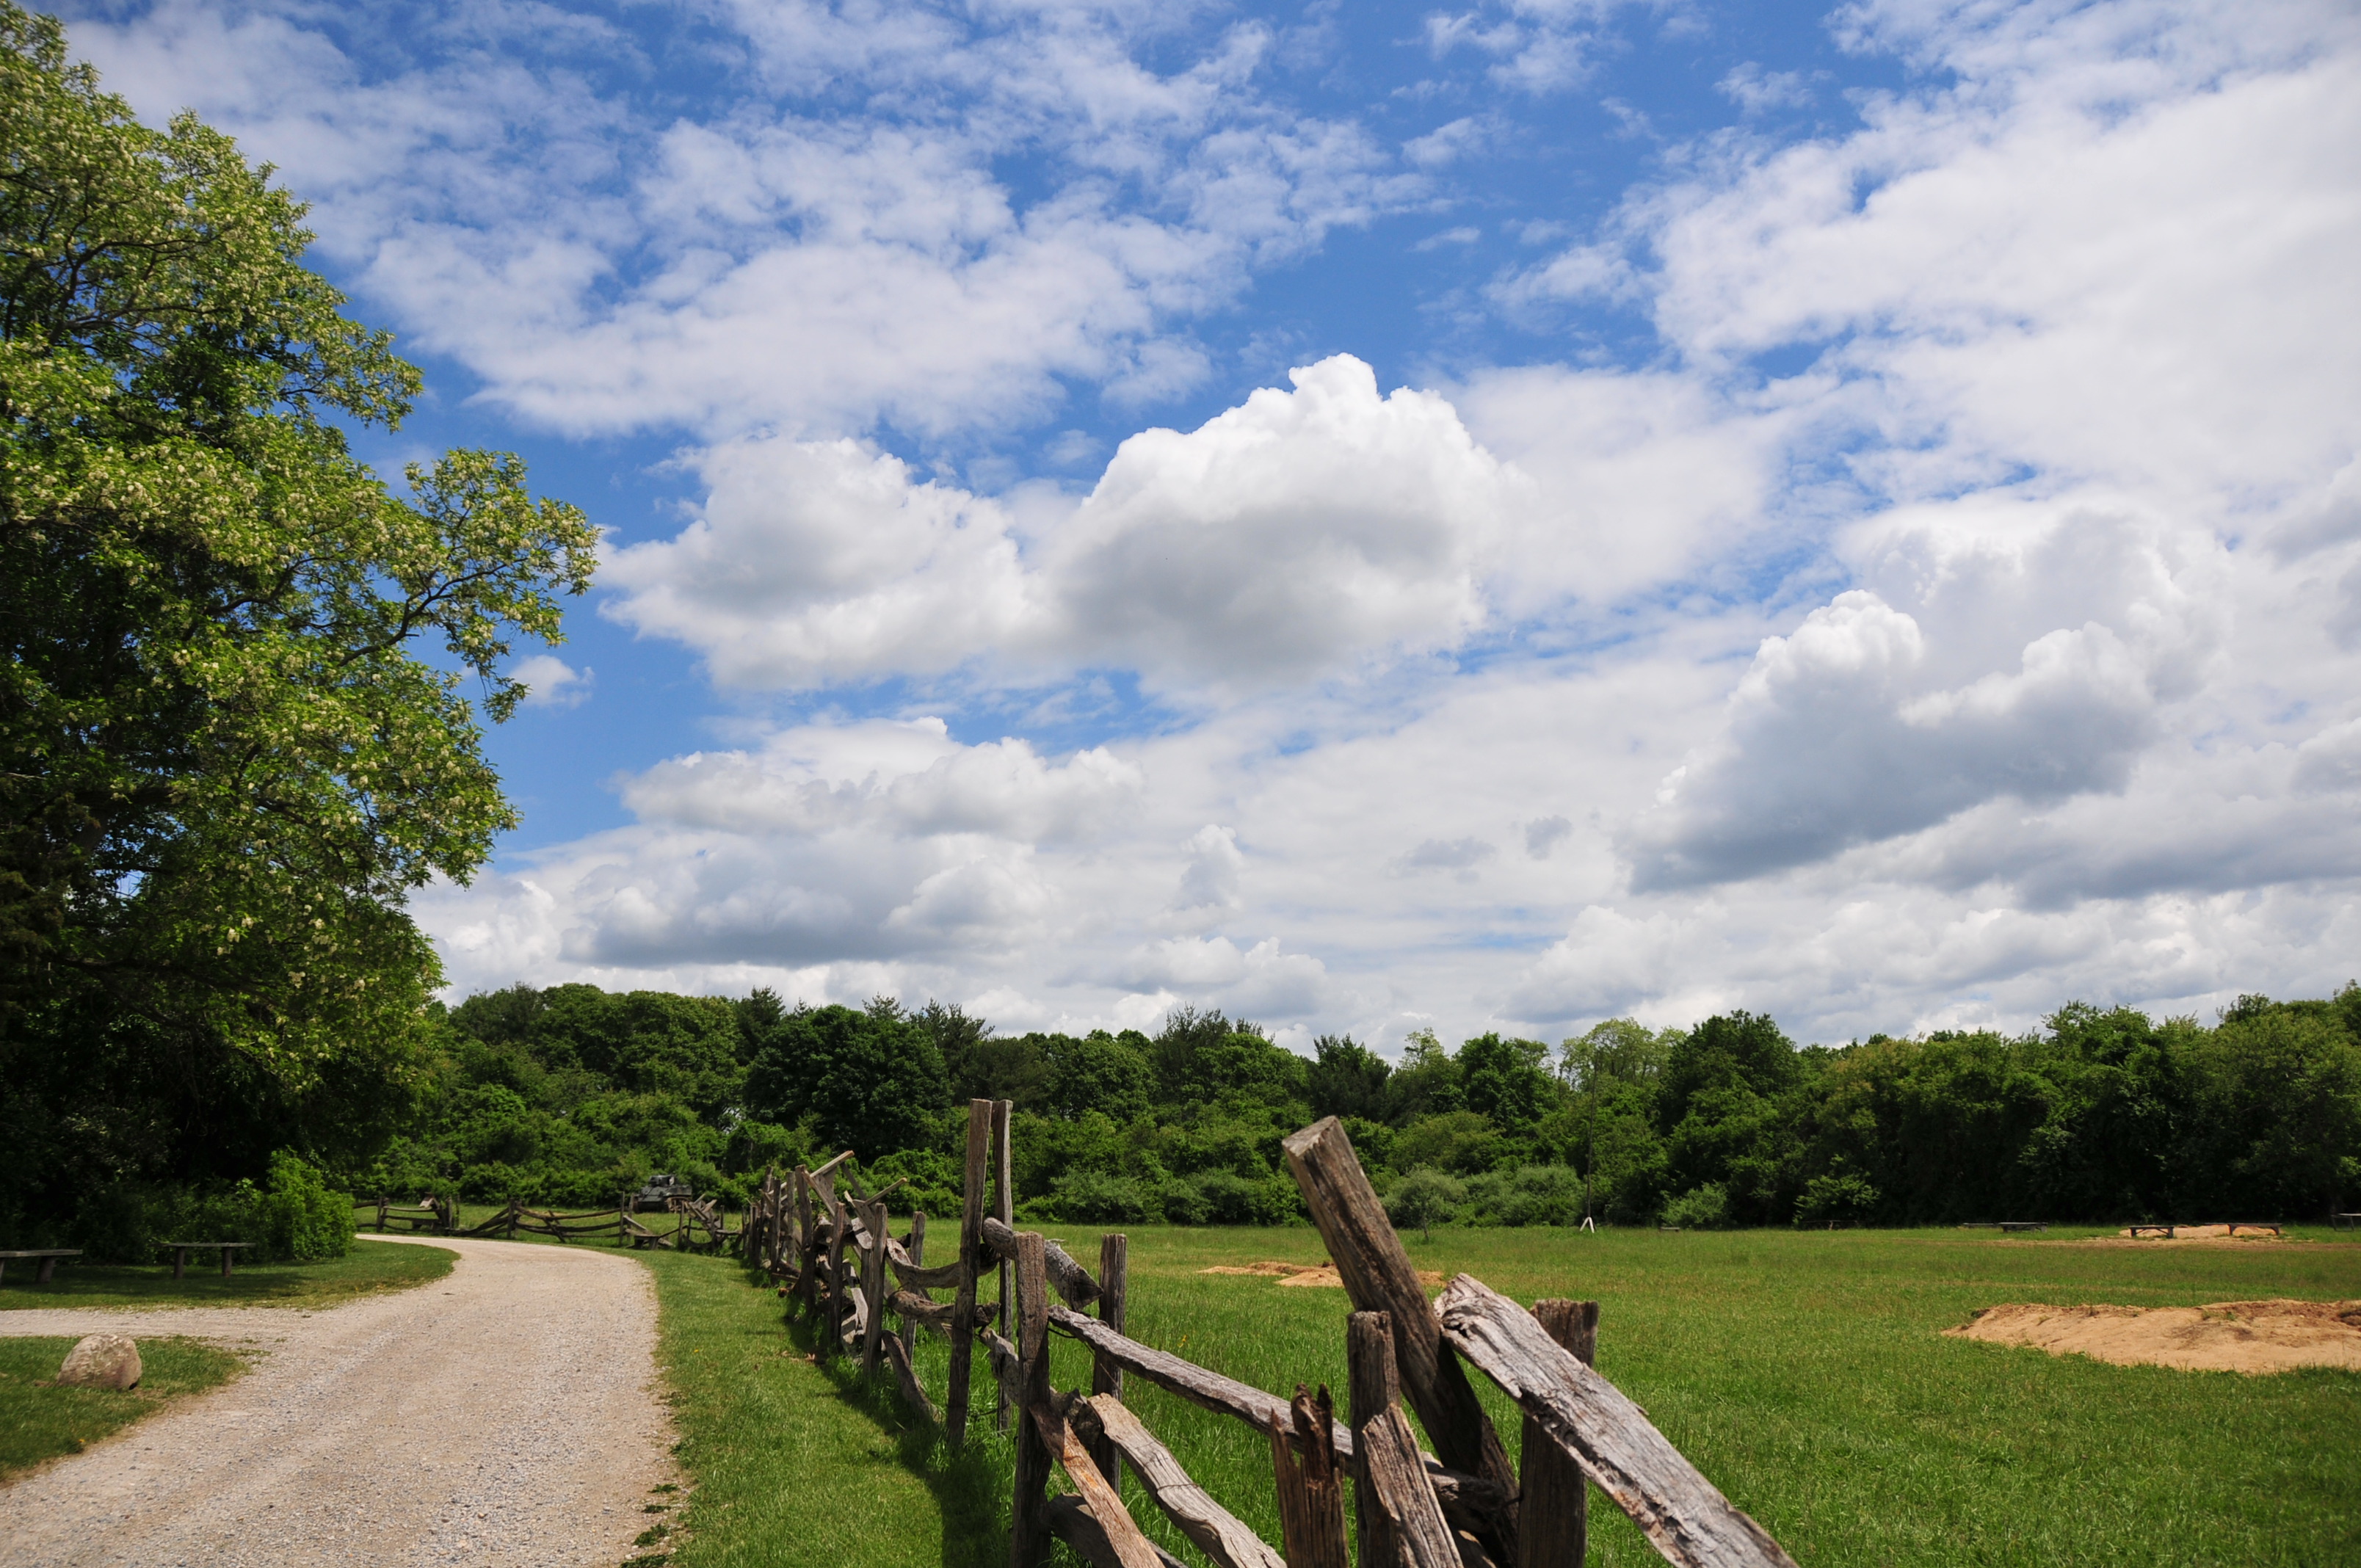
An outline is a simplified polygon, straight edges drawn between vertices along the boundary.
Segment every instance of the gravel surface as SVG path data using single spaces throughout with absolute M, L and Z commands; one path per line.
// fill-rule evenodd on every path
M 136 1423 L 114 1439 L 0 1487 L 0 1556 L 15 1568 L 93 1564 L 212 1568 L 312 1563 L 614 1565 L 635 1554 L 653 1486 L 677 1480 L 668 1453 L 674 1435 L 656 1392 L 654 1291 L 645 1268 L 609 1252 L 497 1242 L 420 1238 L 461 1255 L 446 1279 L 329 1309 L 28 1310 L 0 1313 L 0 1333 L 185 1335 L 215 1341 L 256 1358 L 245 1377 Z

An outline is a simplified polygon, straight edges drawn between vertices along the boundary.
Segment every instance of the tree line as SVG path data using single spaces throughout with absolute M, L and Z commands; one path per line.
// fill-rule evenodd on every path
M 1682 1031 L 1612 1019 L 1556 1046 L 1486 1033 L 1449 1048 L 1430 1033 L 1414 1036 L 1396 1063 L 1346 1036 L 1321 1036 L 1304 1057 L 1218 1011 L 1175 1010 L 1158 1032 L 1002 1033 L 954 1005 L 788 1006 L 766 991 L 730 1000 L 565 985 L 478 994 L 445 1014 L 419 1120 L 347 1177 L 362 1190 L 461 1190 L 472 1199 L 603 1203 L 658 1169 L 685 1174 L 703 1190 L 738 1195 L 763 1170 L 849 1149 L 875 1179 L 904 1179 L 917 1207 L 954 1209 L 967 1099 L 1011 1099 L 1018 1201 L 1041 1221 L 1278 1224 L 1301 1216 L 1278 1142 L 1316 1116 L 1341 1116 L 1401 1223 L 1572 1224 L 1898 1225 L 2014 1219 L 2095 1222 L 2320 1217 L 2361 1200 L 2361 987 L 2310 1002 L 2244 997 L 2212 1025 L 2072 1003 L 2031 1033 L 1949 1032 L 1799 1047 L 1766 1015 L 1733 1011 Z

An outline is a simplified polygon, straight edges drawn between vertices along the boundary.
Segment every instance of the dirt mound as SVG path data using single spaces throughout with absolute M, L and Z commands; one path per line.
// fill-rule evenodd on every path
M 2189 1370 L 2221 1370 L 2266 1375 L 2310 1365 L 2361 1368 L 2361 1300 L 2326 1302 L 2273 1299 L 2179 1308 L 2010 1304 L 1985 1310 L 1967 1324 L 1946 1331 L 1947 1335 L 1999 1343 L 2037 1346 L 2054 1354 L 2079 1354 L 2117 1365 L 2156 1365 Z
M 1273 1277 L 1283 1287 L 1313 1288 L 1326 1287 L 1342 1288 L 1343 1282 L 1336 1267 L 1332 1264 L 1315 1266 L 1271 1261 L 1265 1261 L 1246 1266 L 1213 1266 L 1201 1270 L 1202 1274 Z M 1420 1270 L 1417 1277 L 1422 1284 L 1430 1288 L 1440 1288 L 1444 1282 L 1444 1276 L 1438 1271 Z

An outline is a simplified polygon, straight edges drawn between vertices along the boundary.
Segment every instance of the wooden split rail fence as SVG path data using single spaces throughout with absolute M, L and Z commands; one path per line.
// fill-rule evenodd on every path
M 927 1216 L 915 1212 L 903 1236 L 891 1234 L 886 1197 L 837 1178 L 847 1154 L 784 1180 L 769 1173 L 745 1221 L 744 1251 L 816 1324 L 823 1354 L 858 1354 L 864 1376 L 889 1366 L 906 1401 L 957 1446 L 965 1440 L 974 1350 L 985 1352 L 999 1387 L 1002 1420 L 1017 1413 L 1010 1568 L 1035 1568 L 1060 1538 L 1099 1568 L 1178 1568 L 1140 1530 L 1121 1499 L 1121 1466 L 1129 1464 L 1148 1499 L 1219 1568 L 1352 1568 L 1344 1514 L 1349 1476 L 1362 1568 L 1576 1568 L 1586 1554 L 1587 1486 L 1625 1511 L 1665 1560 L 1697 1568 L 1794 1568 L 1773 1537 L 1728 1501 L 1591 1363 L 1598 1321 L 1596 1302 L 1541 1301 L 1530 1311 L 1463 1273 L 1431 1303 L 1337 1120 L 1330 1117 L 1285 1139 L 1285 1155 L 1354 1305 L 1345 1325 L 1349 1384 L 1343 1420 L 1326 1387 L 1282 1398 L 1130 1339 L 1124 1331 L 1127 1238 L 1105 1235 L 1095 1277 L 1051 1240 L 1013 1227 L 1008 1101 L 970 1102 L 963 1201 L 952 1258 L 926 1263 Z M 1122 1400 L 1126 1376 L 1252 1426 L 1268 1437 L 1284 1539 L 1274 1548 L 1207 1494 Z M 1521 1465 L 1512 1465 L 1465 1371 L 1470 1365 L 1499 1385 L 1522 1411 Z M 910 1352 L 919 1327 L 950 1340 L 947 1399 L 939 1409 L 917 1379 Z M 1074 1338 L 1093 1354 L 1090 1390 L 1052 1387 L 1049 1333 Z M 1423 1453 L 1401 1406 L 1405 1399 L 1435 1447 Z M 1051 1467 L 1063 1468 L 1075 1491 L 1048 1496 Z M 996 1274 L 997 1300 L 981 1299 Z
M 730 1228 L 717 1199 L 673 1199 L 667 1211 L 670 1227 L 647 1225 L 638 1217 L 628 1195 L 615 1209 L 566 1212 L 532 1207 L 513 1199 L 488 1219 L 467 1228 L 458 1225 L 456 1200 L 434 1196 L 417 1207 L 396 1205 L 382 1197 L 374 1204 L 377 1230 L 405 1224 L 412 1231 L 449 1236 L 514 1238 L 523 1233 L 569 1241 L 610 1236 L 634 1247 L 721 1252 L 741 1237 L 741 1231 Z M 372 1206 L 362 1204 L 356 1209 L 365 1212 Z

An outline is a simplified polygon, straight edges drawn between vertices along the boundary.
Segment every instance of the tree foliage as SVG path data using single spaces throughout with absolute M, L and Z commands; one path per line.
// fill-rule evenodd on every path
M 384 1137 L 420 1090 L 423 1006 L 438 970 L 402 900 L 434 875 L 466 880 L 515 818 L 482 751 L 478 717 L 504 719 L 523 693 L 501 670 L 514 635 L 557 641 L 561 598 L 588 584 L 596 533 L 574 508 L 530 497 L 513 456 L 461 451 L 411 471 L 398 496 L 347 451 L 345 425 L 398 425 L 420 383 L 384 334 L 346 318 L 341 295 L 304 266 L 303 207 L 193 115 L 153 130 L 67 58 L 59 24 L 0 0 L 0 618 L 8 649 L 0 688 L 0 1138 L 2 1230 L 69 1223 L 76 1195 L 124 1181 L 256 1176 L 280 1142 L 340 1160 Z

